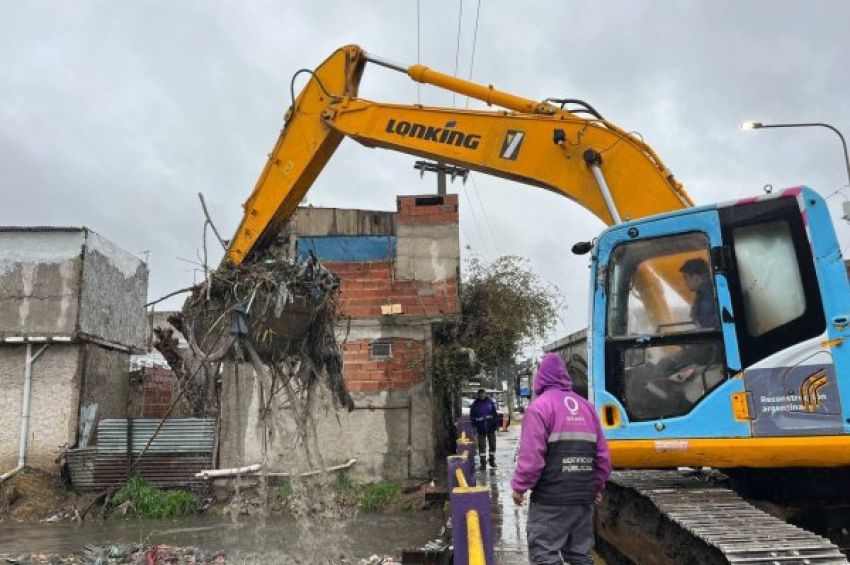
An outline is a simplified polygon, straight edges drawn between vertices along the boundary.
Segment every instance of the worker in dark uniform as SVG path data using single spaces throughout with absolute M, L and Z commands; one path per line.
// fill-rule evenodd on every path
M 484 453 L 489 453 L 489 463 L 492 468 L 496 468 L 495 454 L 496 450 L 496 432 L 498 428 L 498 415 L 495 403 L 486 393 L 484 388 L 477 390 L 477 396 L 470 408 L 470 419 L 476 429 L 478 440 L 478 451 L 480 458 L 480 466 L 482 470 L 486 469 L 488 460 Z M 489 451 L 486 450 L 489 443 Z

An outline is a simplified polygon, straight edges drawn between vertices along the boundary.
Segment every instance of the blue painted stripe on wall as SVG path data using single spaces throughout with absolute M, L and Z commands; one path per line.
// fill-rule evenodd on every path
M 311 249 L 321 261 L 334 262 L 363 262 L 389 260 L 395 258 L 397 240 L 397 236 L 317 236 L 315 237 L 298 237 L 297 249 L 299 258 L 305 258 L 309 256 L 309 252 Z

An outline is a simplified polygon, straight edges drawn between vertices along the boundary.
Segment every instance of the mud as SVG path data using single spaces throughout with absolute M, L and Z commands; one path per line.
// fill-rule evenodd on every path
M 120 548 L 135 544 L 148 549 L 155 545 L 166 545 L 213 562 L 219 551 L 228 563 L 289 563 L 294 564 L 355 563 L 373 556 L 395 556 L 401 548 L 421 547 L 439 535 L 443 520 L 440 513 L 429 512 L 392 515 L 361 515 L 356 519 L 340 525 L 331 545 L 325 551 L 314 552 L 315 544 L 328 541 L 323 531 L 304 531 L 292 518 L 270 517 L 263 520 L 247 520 L 237 523 L 220 518 L 203 518 L 165 522 L 115 521 L 77 526 L 68 523 L 35 525 L 9 524 L 0 529 L 0 557 L 15 558 L 24 555 L 70 556 L 79 553 L 88 545 L 100 547 L 116 546 Z M 133 562 L 129 555 L 114 562 L 122 563 Z
M 87 498 L 67 491 L 59 479 L 38 470 L 26 469 L 0 485 L 0 523 L 17 522 L 36 522 L 56 516 L 69 518 L 74 516 L 75 512 L 82 512 L 87 505 Z

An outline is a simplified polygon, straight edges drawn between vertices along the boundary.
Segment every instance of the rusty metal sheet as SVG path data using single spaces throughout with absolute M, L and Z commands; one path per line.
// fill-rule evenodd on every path
M 166 420 L 147 450 L 147 454 L 173 453 L 212 453 L 215 440 L 216 418 L 183 418 Z M 127 419 L 104 419 L 99 422 L 97 433 L 97 448 L 100 453 L 127 454 Z M 131 424 L 132 438 L 132 453 L 140 454 L 160 424 L 160 419 L 133 419 Z
M 98 425 L 97 445 L 67 451 L 66 456 L 73 486 L 80 490 L 101 490 L 120 487 L 127 482 L 130 466 L 135 465 L 134 472 L 155 486 L 161 487 L 202 488 L 204 481 L 195 477 L 196 472 L 213 467 L 212 455 L 214 447 L 216 422 L 215 418 L 203 419 L 190 418 L 166 420 L 143 457 L 138 458 L 160 421 L 156 419 L 135 419 L 130 423 L 132 455 L 127 454 L 127 420 L 111 419 L 102 420 Z

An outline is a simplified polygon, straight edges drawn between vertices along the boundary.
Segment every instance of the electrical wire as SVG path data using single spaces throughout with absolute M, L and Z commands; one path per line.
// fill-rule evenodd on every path
M 825 200 L 833 197 L 840 193 L 841 193 L 850 186 L 850 185 L 846 184 L 844 184 L 834 191 L 827 196 L 826 195 Z
M 486 249 L 486 241 L 479 226 L 476 213 L 471 200 L 468 194 L 468 190 L 466 190 L 466 186 L 464 185 L 462 191 L 465 197 L 470 210 L 473 223 L 475 230 L 478 235 L 479 240 L 481 244 L 481 248 L 484 252 L 485 256 L 489 259 L 489 254 Z
M 614 142 L 607 147 L 599 151 L 600 156 L 601 155 L 608 151 L 622 141 L 626 136 L 619 136 Z M 628 136 L 635 135 L 640 139 L 641 143 L 646 144 L 641 133 L 637 131 L 632 131 L 628 132 Z
M 475 181 L 474 176 L 470 175 L 469 177 L 472 182 L 473 192 L 475 196 L 484 218 L 486 226 L 490 235 L 491 239 L 494 249 L 496 248 L 496 239 L 494 235 L 494 232 L 490 223 L 489 218 L 484 208 L 477 189 L 477 185 Z
M 461 29 L 463 9 L 463 0 L 459 0 L 459 7 L 458 26 L 457 31 L 456 52 L 455 63 L 454 76 L 457 77 L 459 69 L 459 54 L 461 34 Z M 452 94 L 452 107 L 455 107 L 456 94 L 454 91 Z
M 478 0 L 476 14 L 473 38 L 471 56 L 469 74 L 467 79 L 471 81 L 473 73 L 476 50 L 478 27 L 479 29 L 479 20 L 480 16 L 481 0 Z M 468 95 L 466 98 L 465 108 L 468 109 L 469 105 L 470 98 Z

